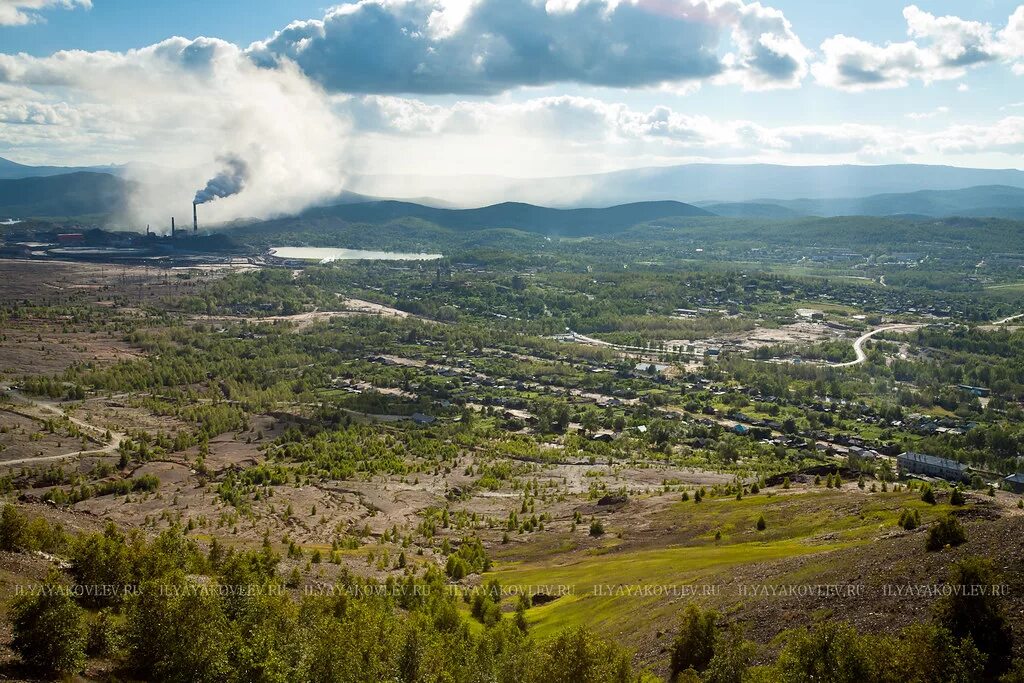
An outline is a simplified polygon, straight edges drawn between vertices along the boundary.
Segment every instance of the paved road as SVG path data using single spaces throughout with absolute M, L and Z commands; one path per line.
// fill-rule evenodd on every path
M 41 401 L 30 398 L 18 391 L 4 386 L 0 386 L 0 391 L 18 403 L 34 406 L 44 411 L 65 418 L 75 425 L 102 440 L 108 430 L 104 428 L 86 422 L 70 415 L 57 403 L 48 401 Z M 115 453 L 127 435 L 123 433 L 110 430 L 111 440 L 105 446 L 95 449 L 78 450 L 58 455 L 22 458 L 10 460 L 0 460 L 0 466 L 9 466 L 59 461 L 76 457 L 92 455 L 109 455 Z
M 873 330 L 862 335 L 854 342 L 854 350 L 856 354 L 856 360 L 843 363 L 831 364 L 827 364 L 831 367 L 848 367 L 857 365 L 866 361 L 867 356 L 864 350 L 864 345 L 869 339 L 878 334 L 889 331 L 896 331 L 909 332 L 924 326 L 921 324 L 897 324 L 886 326 Z
M 996 325 L 1003 325 L 1013 321 L 1024 317 L 1024 313 L 1016 314 L 994 322 L 989 324 Z

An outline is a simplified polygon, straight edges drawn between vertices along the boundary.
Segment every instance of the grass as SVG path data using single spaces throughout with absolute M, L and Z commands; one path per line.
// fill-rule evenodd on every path
M 925 524 L 949 512 L 949 506 L 924 504 L 916 492 L 865 493 L 847 483 L 844 490 L 816 488 L 779 495 L 749 495 L 738 501 L 733 497 L 707 498 L 700 504 L 679 501 L 648 517 L 649 526 L 668 530 L 654 547 L 640 536 L 611 541 L 595 549 L 565 553 L 549 552 L 533 554 L 523 547 L 518 555 L 529 560 L 498 562 L 492 575 L 506 586 L 515 586 L 518 590 L 563 595 L 550 603 L 530 609 L 527 617 L 538 635 L 548 635 L 565 626 L 585 625 L 610 635 L 650 633 L 658 625 L 671 627 L 681 607 L 691 600 L 720 603 L 724 597 L 709 587 L 730 585 L 740 567 L 754 567 L 777 576 L 783 569 L 772 569 L 772 563 L 794 558 L 821 557 L 806 564 L 820 568 L 828 565 L 830 552 L 869 543 L 875 538 L 896 531 L 898 515 L 903 508 L 919 509 Z M 761 533 L 755 530 L 756 519 L 763 514 L 768 526 Z M 673 587 L 649 589 L 645 595 L 639 587 Z M 715 532 L 721 532 L 721 540 L 715 540 Z

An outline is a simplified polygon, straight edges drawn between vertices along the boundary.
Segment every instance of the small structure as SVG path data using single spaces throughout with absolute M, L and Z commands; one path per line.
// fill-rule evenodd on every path
M 1016 473 L 1003 479 L 1003 484 L 1002 488 L 1012 491 L 1019 494 L 1024 493 L 1024 473 Z
M 991 392 L 989 388 L 961 384 L 957 387 L 963 391 L 974 395 L 981 398 L 986 398 L 990 396 Z
M 83 233 L 66 233 L 62 234 L 57 234 L 57 242 L 62 245 L 76 244 L 80 244 L 84 242 L 85 238 Z
M 653 374 L 657 374 L 659 375 L 665 372 L 669 366 L 655 363 L 637 363 L 634 369 L 637 373 Z
M 436 418 L 432 416 L 426 415 L 422 413 L 416 413 L 412 414 L 410 418 L 413 422 L 419 425 L 430 425 L 436 422 Z
M 921 474 L 940 478 L 952 481 L 967 481 L 970 477 L 970 468 L 966 465 L 957 461 L 927 454 L 908 451 L 897 456 L 897 462 L 900 469 L 910 474 Z

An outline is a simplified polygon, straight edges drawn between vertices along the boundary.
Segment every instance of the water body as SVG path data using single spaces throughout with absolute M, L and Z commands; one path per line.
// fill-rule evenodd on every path
M 270 249 L 270 254 L 276 258 L 316 261 L 323 263 L 341 260 L 413 261 L 419 261 L 436 260 L 444 257 L 440 254 L 391 252 L 338 248 L 293 247 L 280 247 Z

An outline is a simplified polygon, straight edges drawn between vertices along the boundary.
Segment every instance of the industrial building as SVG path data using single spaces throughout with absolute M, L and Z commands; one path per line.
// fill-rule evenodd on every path
M 967 481 L 970 477 L 970 467 L 955 460 L 909 451 L 897 456 L 898 467 L 903 472 L 911 474 L 918 474 L 941 478 L 952 481 Z
M 1019 494 L 1024 492 L 1024 473 L 1016 473 L 1003 479 L 1003 483 L 1001 489 L 1012 491 Z

